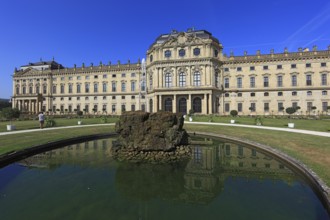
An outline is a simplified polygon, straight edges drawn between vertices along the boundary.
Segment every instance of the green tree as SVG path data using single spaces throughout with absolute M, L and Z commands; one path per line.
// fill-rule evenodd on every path
M 11 124 L 13 122 L 11 121 L 15 118 L 19 118 L 20 114 L 20 111 L 16 108 L 7 107 L 7 108 L 2 109 L 1 114 L 2 117 L 8 120 L 10 120 Z

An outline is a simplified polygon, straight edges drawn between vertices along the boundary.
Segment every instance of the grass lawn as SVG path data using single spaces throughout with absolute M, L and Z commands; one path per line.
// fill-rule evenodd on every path
M 301 161 L 309 167 L 330 186 L 330 143 L 329 138 L 303 134 L 285 132 L 281 131 L 272 131 L 259 129 L 235 127 L 185 124 L 184 128 L 188 131 L 192 132 L 197 131 L 217 133 L 250 140 L 271 146 Z M 51 130 L 44 129 L 42 131 L 18 134 L 13 134 L 0 136 L 0 154 L 33 146 L 53 141 L 86 135 L 105 133 L 113 131 L 115 127 L 110 126 L 80 127 L 67 129 Z M 300 119 L 294 121 L 299 129 L 304 129 L 320 131 L 328 131 L 330 127 L 330 121 L 326 120 L 304 120 Z M 18 130 L 38 128 L 38 120 L 33 121 L 15 121 L 14 123 Z M 284 127 L 288 120 L 282 119 L 265 119 L 263 124 L 278 127 Z M 56 119 L 57 126 L 61 126 L 76 125 L 79 119 Z M 83 119 L 83 124 L 95 124 L 100 123 L 100 118 Z M 241 118 L 236 119 L 242 124 L 254 124 L 254 118 Z M 231 117 L 213 117 L 213 121 L 229 123 Z M 0 122 L 0 131 L 5 131 L 6 122 Z M 202 116 L 193 118 L 196 121 L 208 121 L 206 117 L 202 120 Z M 108 118 L 108 122 L 115 122 L 119 118 Z

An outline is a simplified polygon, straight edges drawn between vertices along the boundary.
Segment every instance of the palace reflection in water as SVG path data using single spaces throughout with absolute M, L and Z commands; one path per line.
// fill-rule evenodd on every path
M 96 140 L 68 146 L 31 157 L 20 162 L 19 164 L 27 167 L 34 168 L 54 169 L 63 165 L 70 165 L 93 168 L 109 168 L 117 167 L 116 180 L 116 185 L 121 192 L 136 199 L 141 199 L 138 197 L 149 197 L 142 200 L 155 197 L 161 198 L 170 196 L 170 199 L 184 201 L 189 203 L 206 204 L 210 202 L 223 191 L 226 179 L 244 178 L 247 181 L 257 179 L 261 181 L 263 180 L 282 181 L 289 185 L 299 177 L 279 161 L 268 155 L 260 152 L 253 148 L 248 147 L 232 143 L 226 143 L 213 139 L 198 137 L 194 137 L 192 142 L 193 152 L 191 160 L 185 164 L 169 165 L 134 164 L 124 163 L 118 163 L 112 158 L 111 149 L 115 138 Z M 166 175 L 160 174 L 167 171 Z M 135 183 L 136 187 L 132 187 Z M 137 193 L 137 189 L 141 192 Z

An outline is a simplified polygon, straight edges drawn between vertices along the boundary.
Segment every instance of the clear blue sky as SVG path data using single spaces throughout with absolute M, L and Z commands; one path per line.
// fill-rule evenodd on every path
M 324 51 L 330 43 L 330 0 L 205 0 L 201 1 L 189 0 L 169 0 L 165 1 L 149 0 L 129 0 L 123 1 L 102 0 L 0 0 L 0 98 L 9 98 L 12 94 L 12 75 L 14 69 L 31 62 L 38 62 L 41 57 L 43 61 L 51 60 L 54 56 L 56 61 L 67 67 L 71 67 L 75 64 L 80 67 L 83 62 L 88 65 L 92 62 L 96 64 L 120 61 L 125 64 L 129 58 L 133 62 L 145 57 L 147 49 L 160 34 L 168 33 L 173 29 L 184 31 L 191 27 L 207 30 L 220 40 L 224 47 L 224 52 L 228 54 L 233 51 L 235 55 L 241 55 L 246 51 L 250 54 L 255 54 L 258 49 L 263 53 L 268 53 L 272 48 L 277 52 L 282 52 L 286 46 L 290 51 L 297 51 L 299 47 L 311 47 L 315 45 Z

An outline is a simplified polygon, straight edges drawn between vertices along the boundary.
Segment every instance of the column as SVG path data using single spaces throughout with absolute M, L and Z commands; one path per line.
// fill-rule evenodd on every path
M 163 69 L 160 69 L 160 76 L 159 74 L 160 80 L 160 84 L 159 88 L 163 88 Z
M 207 65 L 205 65 L 204 72 L 204 83 L 202 85 L 206 86 L 207 84 L 207 74 L 208 76 L 207 71 Z
M 207 114 L 207 95 L 205 92 L 204 97 L 202 100 L 202 112 L 203 114 Z
M 208 101 L 208 107 L 209 105 L 208 109 L 208 113 L 211 114 L 213 113 L 212 102 L 212 94 L 207 95 L 209 96 Z
M 175 69 L 173 73 L 173 80 L 172 78 L 173 84 L 172 85 L 173 87 L 177 87 L 178 86 L 177 83 L 178 71 L 176 66 Z
M 163 96 L 159 95 L 159 110 L 162 110 L 162 104 L 163 106 L 162 101 L 163 103 L 162 98 L 162 97 Z
M 158 67 L 156 71 L 157 71 L 156 75 L 157 77 L 156 81 L 157 80 L 156 88 L 160 88 L 160 84 L 159 86 L 160 82 L 160 78 L 159 69 Z
M 177 98 L 175 94 L 174 93 L 173 104 L 173 109 L 172 109 L 175 114 L 177 111 Z
M 191 66 L 189 66 L 188 69 L 186 80 L 187 80 L 186 83 L 187 87 L 190 87 L 192 85 L 191 80 Z
M 189 112 L 192 108 L 192 96 L 190 93 L 187 101 L 187 111 L 189 114 Z

